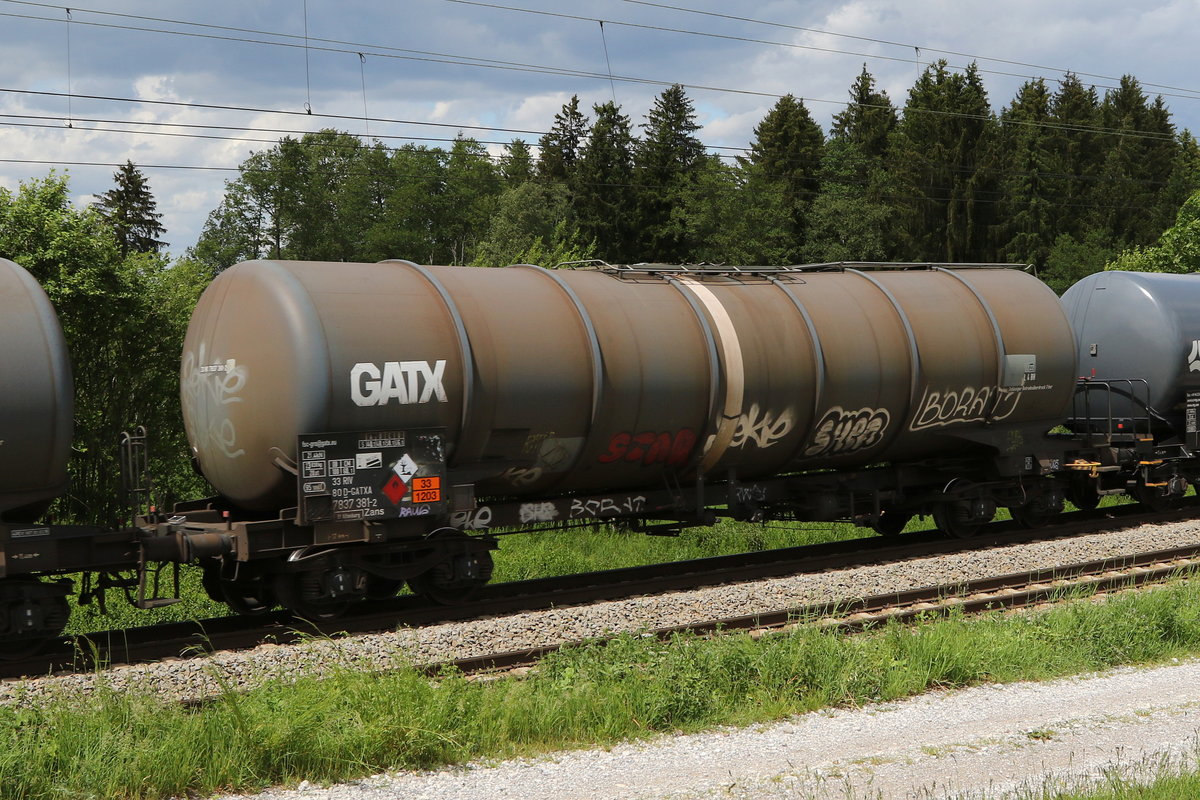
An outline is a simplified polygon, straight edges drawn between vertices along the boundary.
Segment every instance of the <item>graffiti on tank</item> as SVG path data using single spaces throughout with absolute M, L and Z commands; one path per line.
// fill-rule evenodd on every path
M 453 512 L 450 517 L 450 524 L 454 527 L 465 530 L 482 530 L 490 527 L 493 519 L 493 513 L 489 506 L 483 506 L 472 510 Z
M 741 416 L 730 444 L 732 448 L 738 448 L 750 443 L 764 449 L 772 446 L 789 433 L 794 426 L 793 413 L 791 408 L 776 415 L 771 412 L 760 410 L 759 404 L 753 404 L 748 412 Z
M 512 467 L 501 473 L 498 477 L 501 480 L 506 482 L 515 487 L 523 487 L 531 485 L 542 479 L 543 471 L 540 467 L 533 467 Z
M 546 473 L 559 473 L 567 471 L 574 462 L 585 441 L 583 437 L 561 437 L 554 432 L 532 434 L 526 440 L 522 449 L 522 455 L 532 459 L 532 466 L 539 467 Z
M 427 516 L 431 514 L 431 508 L 427 505 L 421 506 L 403 506 L 398 509 L 398 516 L 401 518 Z
M 543 522 L 548 522 L 552 521 L 558 517 L 558 510 L 553 502 L 540 502 L 536 503 L 524 503 L 520 505 L 518 513 L 520 523 Z
M 886 410 L 866 407 L 855 410 L 846 410 L 839 406 L 834 406 L 824 416 L 816 427 L 811 444 L 803 451 L 806 457 L 841 455 L 857 452 L 874 446 L 880 442 L 890 422 L 890 413 Z
M 636 496 L 612 497 L 572 500 L 570 512 L 570 518 L 606 517 L 640 513 L 645 510 L 645 496 Z
M 678 466 L 686 464 L 696 442 L 696 434 L 689 428 L 684 428 L 675 433 L 646 431 L 635 434 L 624 432 L 613 435 L 609 441 L 608 450 L 597 459 L 601 463 L 612 463 L 620 461 L 648 466 L 659 464 Z
M 1002 421 L 1014 413 L 1023 392 L 1009 390 L 994 386 L 979 387 L 964 387 L 939 391 L 927 389 L 910 424 L 910 430 L 917 431 L 960 423 L 980 422 L 986 419 L 990 421 Z
M 735 490 L 735 495 L 737 503 L 758 502 L 762 502 L 767 500 L 767 491 L 766 487 L 758 484 L 738 485 Z
M 239 395 L 247 381 L 247 368 L 231 358 L 219 364 L 208 364 L 207 344 L 202 342 L 197 353 L 188 352 L 184 356 L 182 367 L 181 393 L 183 406 L 199 440 L 193 443 L 199 452 L 214 448 L 227 458 L 237 458 L 244 454 L 244 449 L 237 447 L 237 432 L 226 407 L 243 401 Z

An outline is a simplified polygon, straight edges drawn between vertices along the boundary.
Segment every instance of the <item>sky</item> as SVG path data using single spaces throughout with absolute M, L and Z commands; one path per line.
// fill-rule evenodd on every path
M 0 186 L 11 190 L 52 170 L 69 175 L 72 198 L 81 207 L 112 186 L 115 167 L 130 159 L 144 171 L 156 199 L 172 254 L 181 255 L 196 239 L 243 159 L 287 136 L 330 126 L 397 146 L 411 142 L 441 147 L 460 132 L 484 142 L 495 152 L 515 137 L 534 143 L 573 94 L 584 109 L 614 99 L 637 126 L 666 85 L 681 83 L 695 104 L 703 143 L 733 155 L 753 139 L 753 129 L 781 95 L 800 96 L 826 132 L 864 64 L 899 107 L 920 71 L 940 57 L 956 68 L 976 61 L 997 112 L 1029 78 L 1044 77 L 1053 87 L 1068 69 L 1102 93 L 1126 73 L 1139 79 L 1149 95 L 1162 94 L 1178 128 L 1200 133 L 1199 0 L 1130 3 L 1126 0 L 831 0 L 587 0 L 250 0 L 86 0 L 69 8 L 25 0 L 0 0 Z

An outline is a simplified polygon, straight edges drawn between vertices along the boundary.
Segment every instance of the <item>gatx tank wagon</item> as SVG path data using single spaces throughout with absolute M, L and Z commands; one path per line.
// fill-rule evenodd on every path
M 832 264 L 778 269 L 597 265 L 571 269 L 430 267 L 399 260 L 367 264 L 254 261 L 225 270 L 205 292 L 193 314 L 182 357 L 181 398 L 192 455 L 218 496 L 142 517 L 131 530 L 76 532 L 87 543 L 73 560 L 62 558 L 69 531 L 28 523 L 31 508 L 61 491 L 70 423 L 69 365 L 51 308 L 26 274 L 9 262 L 0 263 L 4 332 L 19 344 L 0 355 L 0 384 L 40 387 L 4 404 L 0 422 L 0 496 L 7 585 L 14 577 L 86 569 L 137 569 L 158 561 L 202 563 L 208 592 L 244 613 L 284 606 L 307 616 L 334 616 L 356 601 L 395 593 L 405 583 L 436 600 L 453 601 L 488 581 L 496 532 L 612 521 L 640 531 L 667 533 L 724 517 L 746 520 L 850 520 L 893 535 L 918 513 L 953 535 L 970 535 L 1002 506 L 1028 525 L 1042 524 L 1071 500 L 1085 508 L 1105 493 L 1130 492 L 1149 504 L 1167 503 L 1200 474 L 1192 456 L 1191 370 L 1171 365 L 1174 351 L 1191 345 L 1200 290 L 1188 277 L 1179 286 L 1114 274 L 1102 289 L 1083 282 L 1062 302 L 1033 275 L 1001 265 Z M 1175 328 L 1149 330 L 1146 344 L 1122 351 L 1126 330 L 1106 323 L 1126 282 L 1143 280 L 1162 296 L 1141 315 L 1174 308 Z M 44 633 L 58 622 L 51 604 L 28 597 L 35 584 L 53 596 L 63 585 L 29 578 L 20 592 L 4 594 L 13 619 L 33 608 L 43 621 L 10 634 Z M 23 547 L 60 555 L 38 559 L 38 570 L 14 571 Z

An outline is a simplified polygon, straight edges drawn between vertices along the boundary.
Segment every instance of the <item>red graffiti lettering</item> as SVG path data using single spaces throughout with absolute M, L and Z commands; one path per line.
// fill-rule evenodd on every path
M 613 435 L 609 442 L 607 451 L 598 458 L 599 463 L 610 463 L 621 461 L 649 466 L 657 464 L 665 464 L 669 466 L 680 466 L 688 461 L 696 441 L 696 435 L 691 429 L 685 428 L 673 434 L 665 432 L 644 431 L 636 434 L 621 432 Z

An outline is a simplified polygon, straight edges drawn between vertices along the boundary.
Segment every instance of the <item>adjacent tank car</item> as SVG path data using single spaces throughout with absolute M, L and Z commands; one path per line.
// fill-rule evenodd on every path
M 58 317 L 44 291 L 29 273 L 11 261 L 0 259 L 0 392 L 3 412 L 0 416 L 0 520 L 34 520 L 45 510 L 46 502 L 64 493 L 67 485 L 67 465 L 73 431 L 73 387 L 70 360 Z

